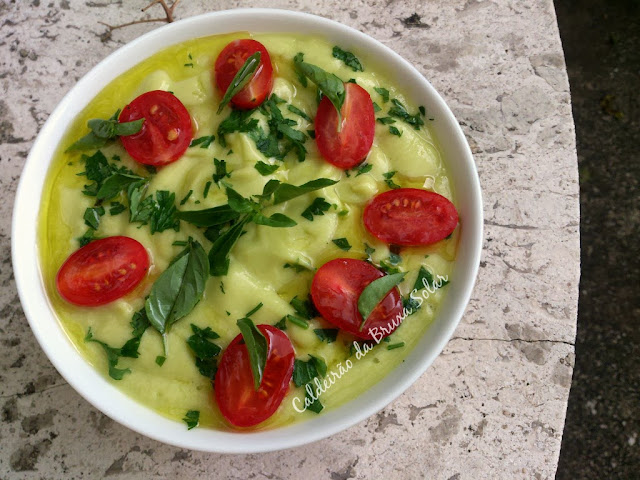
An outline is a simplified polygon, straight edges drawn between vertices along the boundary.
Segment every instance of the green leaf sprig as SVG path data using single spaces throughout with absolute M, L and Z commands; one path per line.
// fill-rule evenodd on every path
M 342 121 L 341 109 L 344 103 L 346 95 L 344 84 L 342 80 L 335 75 L 330 73 L 315 65 L 304 62 L 302 53 L 298 53 L 294 58 L 294 68 L 299 74 L 303 75 L 317 85 L 318 89 L 329 99 L 336 109 L 338 117 L 338 133 L 341 129 Z
M 158 278 L 153 285 L 150 294 L 145 303 L 145 310 L 150 323 L 162 336 L 165 356 L 168 356 L 168 342 L 167 335 L 171 326 L 192 311 L 202 297 L 209 274 L 209 267 L 206 253 L 202 247 L 197 241 L 189 240 L 187 247 L 175 257 L 169 266 Z
M 248 57 L 244 64 L 238 71 L 232 80 L 223 97 L 217 111 L 217 115 L 221 113 L 226 105 L 230 102 L 232 98 L 250 82 L 257 70 L 261 59 L 261 52 L 258 51 Z
M 117 122 L 121 110 L 117 110 L 112 117 L 106 120 L 100 119 L 93 119 L 89 120 L 87 125 L 91 131 L 86 135 L 75 142 L 71 146 L 67 148 L 66 152 L 91 150 L 101 148 L 106 145 L 109 141 L 117 138 L 120 136 L 128 136 L 138 133 L 142 128 L 144 118 L 129 122 Z
M 375 280 L 365 287 L 358 299 L 358 309 L 363 319 L 359 329 L 361 332 L 369 316 L 382 299 L 386 297 L 390 290 L 399 284 L 404 279 L 405 273 L 401 272 L 390 275 L 386 275 Z
M 335 58 L 340 60 L 353 70 L 355 72 L 363 72 L 364 68 L 359 60 L 352 52 L 346 51 L 335 45 L 332 50 L 332 56 Z
M 254 380 L 254 387 L 257 391 L 261 385 L 267 358 L 268 349 L 267 340 L 261 331 L 254 325 L 253 321 L 248 318 L 243 318 L 236 321 L 248 351 L 251 368 Z

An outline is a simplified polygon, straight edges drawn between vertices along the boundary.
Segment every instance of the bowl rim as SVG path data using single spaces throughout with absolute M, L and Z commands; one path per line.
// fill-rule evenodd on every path
M 41 129 L 26 160 L 16 193 L 12 222 L 12 261 L 17 289 L 23 309 L 36 339 L 51 362 L 66 381 L 93 406 L 127 428 L 164 443 L 194 450 L 223 453 L 249 453 L 266 452 L 299 446 L 322 439 L 346 429 L 378 412 L 404 392 L 422 375 L 444 348 L 458 324 L 470 299 L 479 267 L 483 237 L 483 216 L 480 184 L 471 151 L 463 133 L 451 110 L 426 78 L 401 56 L 377 40 L 351 27 L 326 18 L 302 12 L 264 8 L 243 8 L 217 11 L 186 18 L 151 31 L 124 45 L 101 61 L 77 82 L 59 103 Z M 111 383 L 82 357 L 65 334 L 46 295 L 38 261 L 37 239 L 38 219 L 44 182 L 59 139 L 74 118 L 86 105 L 84 98 L 91 98 L 114 78 L 160 50 L 188 39 L 248 30 L 254 33 L 300 33 L 320 35 L 341 43 L 345 48 L 361 51 L 368 50 L 383 57 L 381 64 L 398 73 L 391 75 L 409 97 L 427 106 L 436 120 L 432 125 L 447 161 L 461 217 L 461 232 L 453 276 L 460 279 L 453 282 L 435 320 L 404 361 L 371 388 L 348 402 L 319 416 L 276 429 L 250 432 L 231 432 L 203 428 L 187 431 L 183 423 L 169 419 L 132 399 Z M 464 175 L 452 174 L 455 169 L 463 171 Z

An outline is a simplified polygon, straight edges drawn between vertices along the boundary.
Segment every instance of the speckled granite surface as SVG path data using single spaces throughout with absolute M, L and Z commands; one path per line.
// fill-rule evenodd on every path
M 305 447 L 275 453 L 240 456 L 208 454 L 180 450 L 137 435 L 96 411 L 66 384 L 44 356 L 29 329 L 20 307 L 10 263 L 10 214 L 20 171 L 39 127 L 73 83 L 110 52 L 158 24 L 143 24 L 116 31 L 109 37 L 98 20 L 117 25 L 140 17 L 145 0 L 0 0 L 0 12 L 0 208 L 0 479 L 42 478 L 271 478 L 348 479 L 383 478 L 474 479 L 553 478 L 557 462 L 573 365 L 579 270 L 579 225 L 577 167 L 568 85 L 552 2 L 434 0 L 430 1 L 282 0 L 269 2 L 185 0 L 176 10 L 177 18 L 238 6 L 268 6 L 301 10 L 332 18 L 370 34 L 413 62 L 442 94 L 463 126 L 476 160 L 484 194 L 486 239 L 478 282 L 467 312 L 445 351 L 413 387 L 377 415 L 338 435 Z M 159 6 L 147 13 L 155 18 Z

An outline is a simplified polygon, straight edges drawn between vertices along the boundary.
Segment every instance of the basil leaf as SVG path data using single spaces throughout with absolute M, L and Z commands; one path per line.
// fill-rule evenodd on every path
M 304 62 L 302 57 L 299 53 L 294 59 L 295 69 L 299 72 L 303 74 L 318 86 L 319 90 L 328 98 L 337 110 L 338 120 L 338 130 L 339 132 L 342 122 L 341 109 L 344 103 L 346 94 L 343 81 L 335 75 L 327 72 L 317 66 Z
M 279 184 L 274 190 L 274 205 L 284 202 L 304 194 L 336 184 L 338 181 L 325 178 L 319 178 L 321 179 L 316 179 L 299 186 L 283 183 Z
M 108 141 L 107 139 L 101 138 L 96 135 L 92 132 L 91 132 L 86 135 L 82 137 L 71 145 L 65 150 L 65 153 L 75 151 L 83 151 L 88 150 L 99 149 L 106 145 Z
M 228 204 L 230 208 L 234 211 L 238 213 L 248 213 L 254 211 L 257 206 L 254 202 L 250 200 L 243 197 L 231 188 L 227 187 L 226 191 L 228 198 Z
M 127 189 L 130 184 L 139 181 L 144 181 L 143 177 L 136 175 L 117 173 L 106 178 L 96 195 L 98 200 L 104 200 L 112 198 L 119 194 L 122 190 Z
M 280 165 L 276 164 L 271 165 L 261 161 L 257 161 L 254 167 L 262 176 L 267 176 L 275 172 L 279 167 L 279 166 Z
M 150 294 L 145 303 L 146 314 L 152 326 L 163 335 L 163 341 L 166 357 L 167 349 L 167 334 L 170 326 L 191 312 L 202 297 L 208 275 L 208 267 L 207 256 L 201 245 L 196 241 L 190 241 L 188 246 L 179 254 L 174 259 L 170 265 L 158 278 L 153 285 Z
M 255 390 L 258 390 L 261 384 L 267 359 L 267 340 L 260 330 L 256 327 L 250 319 L 246 318 L 241 318 L 237 323 L 248 351 L 251 368 L 253 374 Z
M 339 248 L 344 251 L 348 251 L 352 248 L 351 246 L 346 238 L 339 238 L 337 239 L 333 239 L 332 242 Z
M 389 92 L 386 88 L 378 87 L 374 87 L 374 90 L 381 96 L 383 103 L 387 103 L 389 100 Z
M 222 225 L 238 218 L 239 218 L 240 214 L 232 209 L 229 205 L 222 205 L 220 206 L 201 210 L 187 211 L 178 211 L 176 214 L 178 219 L 183 220 L 198 227 L 209 227 L 217 225 Z
M 338 333 L 338 329 L 328 328 L 324 329 L 314 329 L 315 335 L 322 341 L 327 341 L 327 343 L 334 343 L 337 338 Z
M 298 224 L 297 222 L 283 214 L 279 213 L 275 213 L 269 217 L 267 217 L 259 213 L 255 213 L 252 218 L 252 221 L 257 224 L 262 225 L 273 227 L 282 228 L 292 227 Z
M 365 287 L 358 299 L 358 309 L 363 318 L 363 320 L 359 330 L 362 330 L 370 314 L 380 302 L 382 300 L 386 297 L 388 293 L 404 279 L 405 273 L 397 273 L 390 275 L 386 275 L 375 280 Z
M 249 216 L 245 216 L 228 230 L 219 236 L 213 244 L 208 256 L 211 276 L 223 276 L 227 274 L 229 266 L 229 253 L 233 246 L 241 235 L 244 227 L 249 220 Z
M 362 71 L 363 73 L 364 69 L 361 63 L 355 55 L 351 52 L 343 50 L 339 46 L 334 46 L 332 52 L 332 56 L 340 60 L 353 70 L 355 72 Z
M 260 63 L 261 57 L 261 52 L 258 51 L 248 57 L 246 61 L 236 74 L 229 85 L 224 95 L 217 111 L 217 114 L 220 114 L 224 108 L 235 95 L 242 90 L 253 77 Z
M 142 128 L 143 123 L 146 119 L 142 118 L 140 119 L 128 122 L 115 122 L 113 131 L 116 136 L 128 136 L 133 135 L 139 132 Z
M 186 424 L 189 430 L 193 429 L 199 425 L 199 420 L 200 412 L 196 410 L 189 410 L 186 414 L 183 420 Z
M 309 220 L 309 221 L 313 221 L 313 216 L 315 215 L 320 216 L 324 215 L 324 212 L 328 211 L 331 206 L 323 197 L 318 197 L 302 212 L 301 216 Z
M 81 138 L 69 147 L 65 152 L 73 151 L 95 149 L 103 147 L 110 140 L 114 139 L 119 136 L 133 135 L 141 130 L 144 118 L 130 122 L 118 123 L 119 110 L 109 120 L 98 119 L 90 119 L 87 124 L 91 131 L 90 133 Z

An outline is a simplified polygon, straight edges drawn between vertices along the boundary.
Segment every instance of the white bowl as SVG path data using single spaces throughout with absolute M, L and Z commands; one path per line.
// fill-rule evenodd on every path
M 58 371 L 73 388 L 95 407 L 116 421 L 144 435 L 175 446 L 204 451 L 238 453 L 264 452 L 298 446 L 321 439 L 354 425 L 385 407 L 417 380 L 442 350 L 454 331 L 469 300 L 478 270 L 482 241 L 483 214 L 480 187 L 472 155 L 459 125 L 444 101 L 430 84 L 415 68 L 393 51 L 359 31 L 327 19 L 303 13 L 266 9 L 239 9 L 212 13 L 186 19 L 154 30 L 133 41 L 112 54 L 85 75 L 60 103 L 42 128 L 27 159 L 17 192 L 12 222 L 12 257 L 16 283 L 23 308 L 38 342 Z M 404 362 L 382 380 L 356 399 L 307 421 L 268 431 L 234 433 L 203 428 L 187 431 L 183 423 L 171 420 L 136 402 L 110 383 L 79 354 L 62 329 L 48 300 L 40 272 L 37 249 L 37 229 L 42 190 L 53 154 L 59 141 L 74 118 L 109 82 L 147 57 L 171 45 L 193 38 L 236 31 L 267 32 L 295 32 L 322 36 L 349 50 L 360 52 L 367 51 L 395 76 L 396 82 L 409 97 L 426 108 L 436 120 L 430 124 L 439 141 L 449 168 L 461 221 L 461 237 L 449 291 L 433 324 Z

